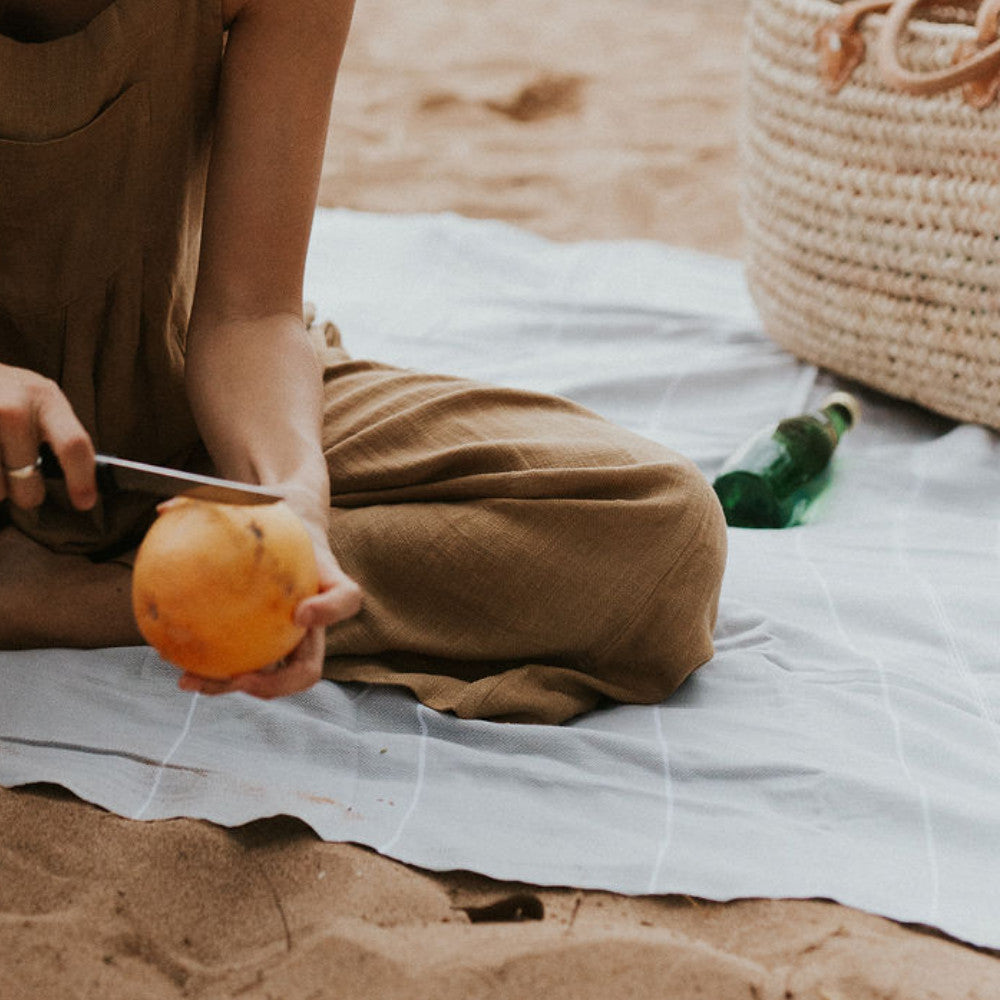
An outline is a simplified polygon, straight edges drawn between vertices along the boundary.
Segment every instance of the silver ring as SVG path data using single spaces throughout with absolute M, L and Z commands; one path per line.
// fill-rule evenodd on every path
M 15 468 L 3 467 L 3 472 L 5 477 L 10 480 L 25 480 L 31 477 L 40 471 L 41 463 L 40 457 L 33 462 L 27 465 Z

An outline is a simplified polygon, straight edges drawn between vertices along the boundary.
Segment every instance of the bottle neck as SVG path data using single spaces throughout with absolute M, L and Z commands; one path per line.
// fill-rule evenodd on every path
M 847 407 L 838 403 L 832 403 L 820 409 L 820 414 L 824 419 L 833 443 L 837 444 L 845 433 L 853 427 L 853 416 Z

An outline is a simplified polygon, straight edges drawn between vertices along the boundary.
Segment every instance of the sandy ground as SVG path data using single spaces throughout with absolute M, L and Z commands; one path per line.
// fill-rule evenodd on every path
M 468 873 L 428 874 L 351 845 L 321 843 L 299 822 L 276 818 L 231 831 L 189 820 L 139 824 L 103 812 L 51 787 L 0 792 L 0 996 L 5 1000 L 224 998 L 299 1000 L 342 998 L 466 1000 L 515 997 L 746 1000 L 956 1000 L 1000 997 L 1000 961 L 960 943 L 824 901 L 747 900 L 715 904 L 686 897 L 627 898 L 604 893 L 500 884 Z M 505 219 L 555 239 L 646 237 L 734 256 L 740 254 L 736 141 L 743 0 L 519 0 L 362 0 L 341 77 L 321 194 L 323 204 L 382 211 L 446 211 Z
M 373 211 L 454 211 L 469 216 L 502 218 L 556 239 L 647 237 L 735 256 L 740 252 L 735 135 L 739 93 L 741 30 L 746 0 L 707 4 L 689 0 L 525 0 L 513 6 L 493 0 L 403 0 L 399 3 L 361 2 L 338 90 L 320 201 Z

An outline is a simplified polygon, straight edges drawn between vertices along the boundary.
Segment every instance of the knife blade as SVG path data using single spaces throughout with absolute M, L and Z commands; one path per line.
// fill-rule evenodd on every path
M 263 486 L 244 483 L 101 454 L 95 456 L 97 487 L 102 494 L 112 494 L 119 491 L 137 491 L 163 497 L 184 496 L 224 503 L 249 505 L 272 503 L 285 499 L 280 492 Z M 64 480 L 65 475 L 54 453 L 44 442 L 39 448 L 39 468 L 44 478 Z

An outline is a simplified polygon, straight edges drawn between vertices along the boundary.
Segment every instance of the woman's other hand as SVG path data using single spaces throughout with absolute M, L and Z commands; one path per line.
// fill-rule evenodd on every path
M 304 514 L 300 512 L 313 540 L 319 572 L 319 592 L 301 602 L 295 610 L 295 622 L 306 631 L 301 641 L 284 659 L 263 669 L 226 680 L 211 680 L 185 672 L 178 683 L 182 689 L 212 695 L 241 691 L 263 699 L 271 699 L 305 691 L 321 679 L 325 648 L 325 629 L 356 615 L 362 606 L 362 591 L 358 584 L 344 573 L 330 549 L 325 537 L 325 504 L 322 513 Z M 290 491 L 289 504 L 294 507 L 294 492 Z
M 80 510 L 91 509 L 97 500 L 93 446 L 90 438 L 63 392 L 55 382 L 29 370 L 0 364 L 0 500 L 7 499 L 18 508 L 29 509 L 39 506 L 44 501 L 45 485 L 37 465 L 40 443 L 48 442 L 64 470 L 68 494 L 73 506 Z

